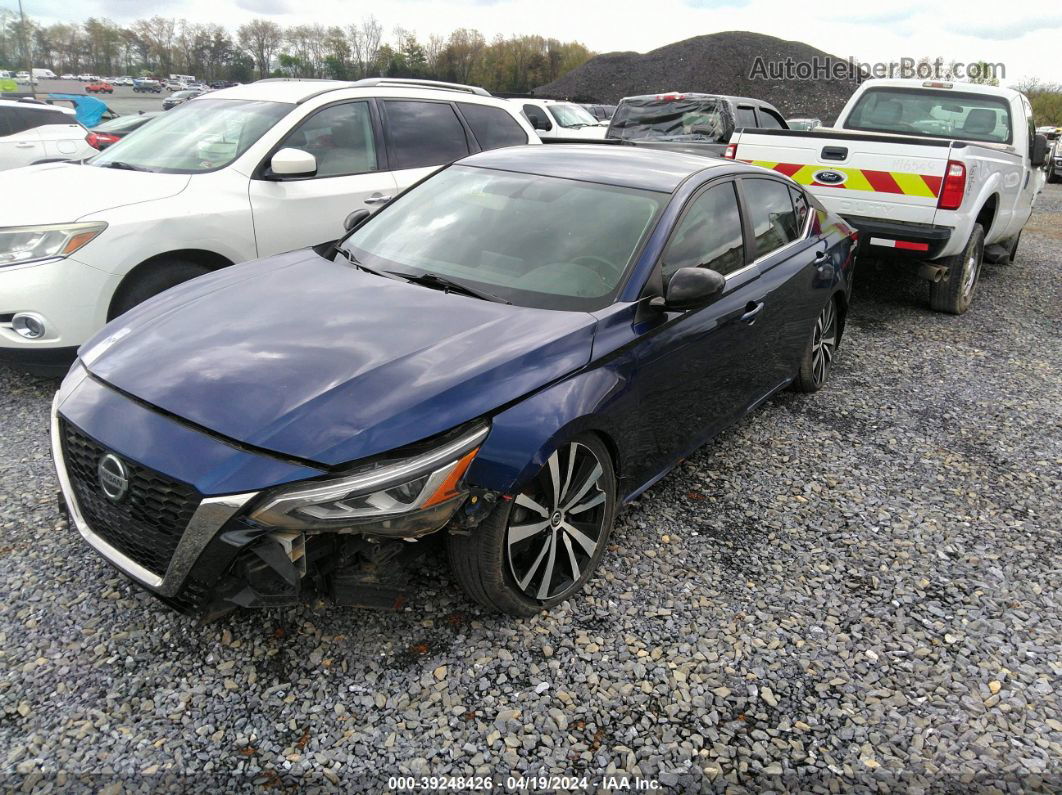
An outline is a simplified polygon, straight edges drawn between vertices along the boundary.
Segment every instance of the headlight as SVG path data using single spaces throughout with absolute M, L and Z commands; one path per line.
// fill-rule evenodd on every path
M 275 490 L 249 518 L 276 528 L 322 532 L 351 529 L 363 532 L 401 536 L 414 536 L 437 530 L 448 521 L 464 496 L 460 482 L 490 428 L 486 423 L 481 423 L 455 433 L 431 449 L 411 455 L 387 458 L 354 471 L 343 478 L 305 483 Z
M 79 250 L 105 230 L 108 224 L 101 222 L 0 228 L 0 267 L 8 265 L 56 257 L 65 257 Z

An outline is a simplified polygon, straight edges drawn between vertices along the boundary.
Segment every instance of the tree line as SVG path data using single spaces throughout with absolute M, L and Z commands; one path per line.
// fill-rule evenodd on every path
M 582 44 L 534 35 L 486 38 L 476 29 L 459 28 L 445 37 L 433 35 L 421 40 L 413 31 L 398 27 L 386 34 L 381 23 L 372 16 L 346 26 L 311 24 L 284 27 L 268 19 L 252 19 L 233 34 L 221 25 L 155 16 L 123 26 L 103 18 L 90 18 L 80 23 L 40 24 L 28 18 L 24 27 L 19 16 L 0 8 L 0 69 L 25 69 L 27 47 L 34 67 L 50 68 L 57 73 L 148 76 L 191 73 L 206 81 L 229 80 L 244 82 L 267 76 L 329 78 L 347 80 L 378 76 L 424 78 L 481 85 L 494 92 L 522 93 L 554 80 L 594 55 Z

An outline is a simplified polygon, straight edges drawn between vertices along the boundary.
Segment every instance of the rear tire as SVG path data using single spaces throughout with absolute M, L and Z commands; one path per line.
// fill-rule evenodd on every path
M 190 261 L 175 258 L 157 260 L 144 272 L 135 274 L 120 286 L 112 303 L 108 318 L 111 320 L 150 298 L 176 285 L 210 272 L 210 269 Z
M 840 316 L 836 297 L 831 297 L 817 318 L 800 364 L 797 376 L 793 383 L 793 387 L 796 391 L 806 393 L 816 392 L 824 386 L 829 376 L 840 340 Z
M 482 523 L 465 535 L 452 534 L 448 538 L 448 556 L 455 578 L 470 597 L 488 609 L 525 618 L 559 603 L 577 593 L 595 572 L 605 552 L 616 509 L 616 480 L 610 454 L 598 437 L 583 434 L 556 450 L 539 473 L 511 500 L 502 501 Z
M 948 268 L 948 277 L 930 285 L 930 305 L 933 310 L 957 315 L 965 313 L 972 303 L 983 262 L 984 244 L 984 232 L 981 224 L 975 224 L 966 246 L 961 253 L 943 259 L 940 263 Z

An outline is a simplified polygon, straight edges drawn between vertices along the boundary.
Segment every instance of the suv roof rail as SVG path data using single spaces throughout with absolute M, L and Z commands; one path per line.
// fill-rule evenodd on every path
M 454 91 L 474 94 L 482 96 L 491 96 L 490 92 L 481 87 L 440 81 L 405 78 L 366 78 L 354 82 L 353 85 L 357 87 L 378 87 L 385 86 L 419 88 Z

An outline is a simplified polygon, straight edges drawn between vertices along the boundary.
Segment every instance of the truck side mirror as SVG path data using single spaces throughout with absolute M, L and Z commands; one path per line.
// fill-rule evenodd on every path
M 1031 165 L 1034 167 L 1041 167 L 1046 163 L 1049 150 L 1049 146 L 1046 136 L 1040 134 L 1036 134 L 1033 139 L 1032 148 L 1030 155 Z

